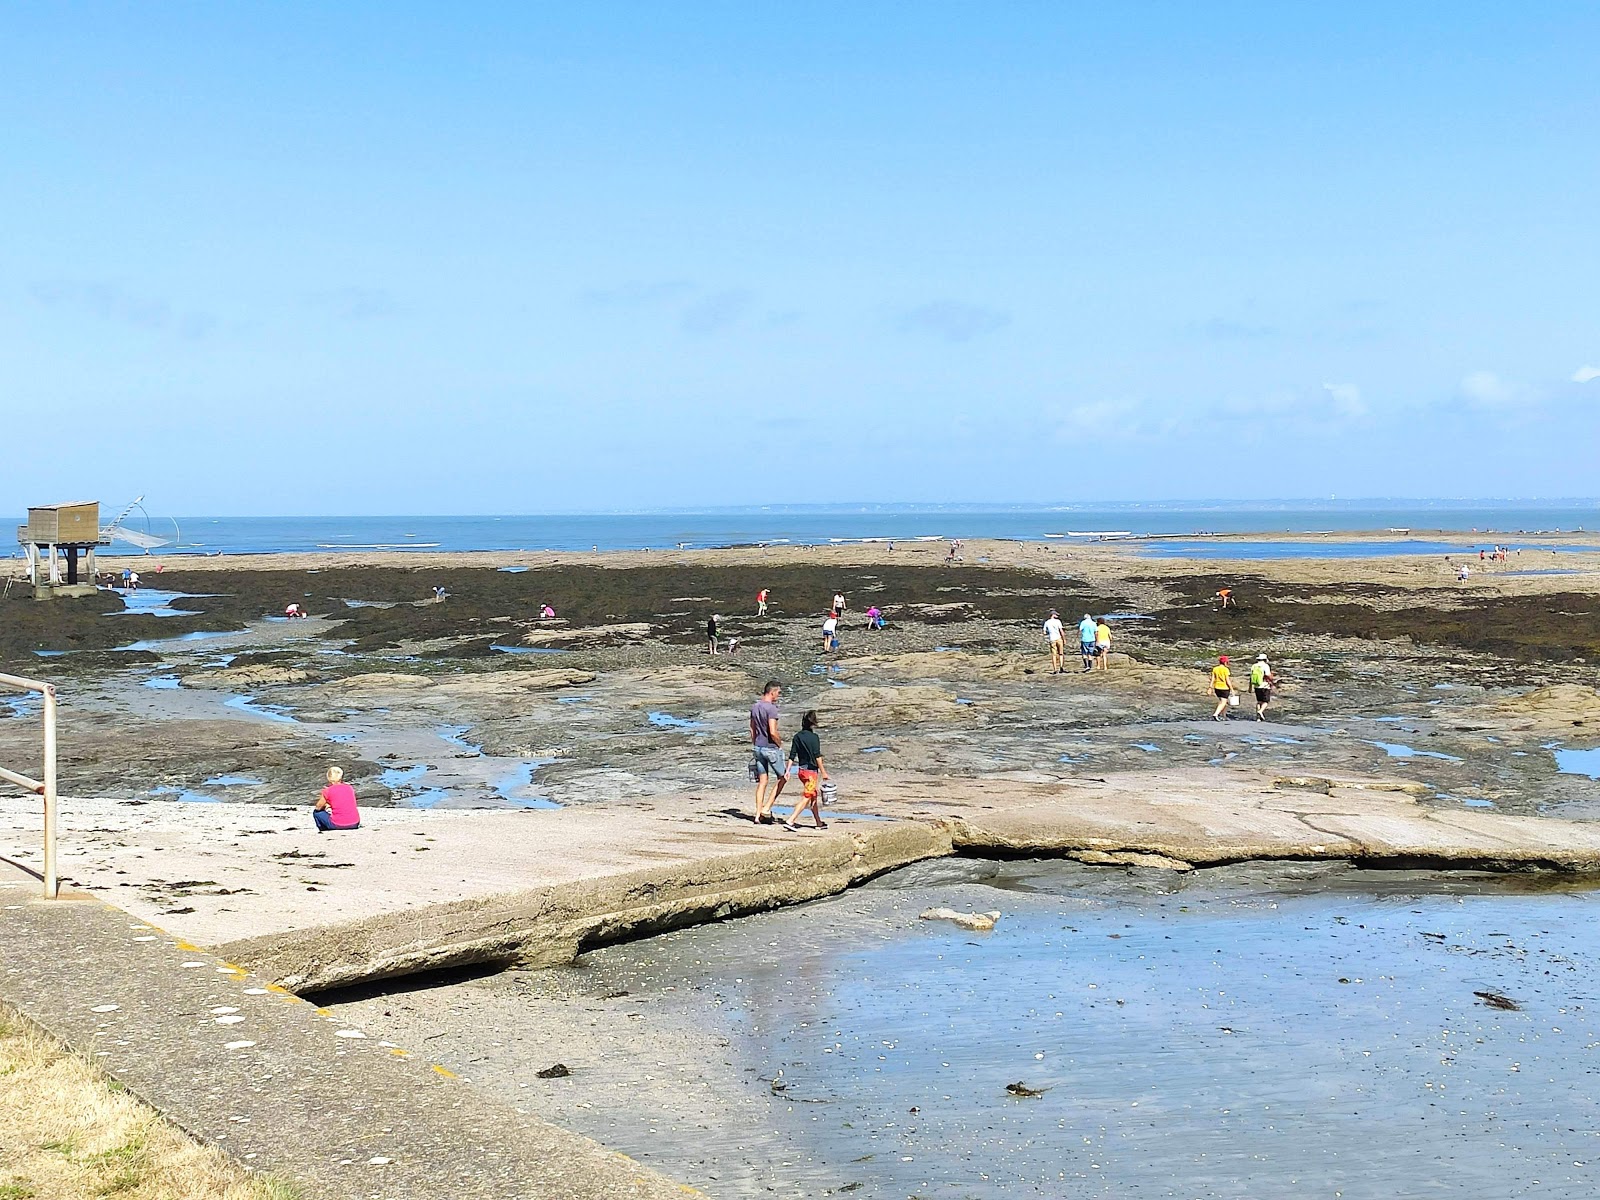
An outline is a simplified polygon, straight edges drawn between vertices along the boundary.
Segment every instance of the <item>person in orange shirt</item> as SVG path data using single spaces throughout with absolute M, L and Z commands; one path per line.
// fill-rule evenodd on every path
M 1237 608 L 1237 604 L 1233 599 L 1233 593 L 1231 587 L 1225 587 L 1220 589 L 1216 593 L 1219 611 L 1230 607 Z

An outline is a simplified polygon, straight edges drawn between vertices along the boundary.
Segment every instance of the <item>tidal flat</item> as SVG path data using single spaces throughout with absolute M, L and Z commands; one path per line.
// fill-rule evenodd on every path
M 1600 969 L 1593 930 L 1600 896 L 1589 884 L 1546 877 L 1358 870 L 1343 864 L 1251 864 L 1180 875 L 1032 861 L 948 860 L 905 868 L 851 893 L 795 908 L 594 951 L 569 968 L 430 980 L 404 990 L 334 997 L 340 1017 L 408 1045 L 531 1112 L 590 1135 L 715 1196 L 1039 1197 L 1511 1196 L 1590 1197 L 1598 1181 Z M 993 932 L 975 933 L 918 915 L 932 906 L 1003 913 Z M 558 1062 L 570 1074 L 540 1077 Z
M 815 707 L 844 812 L 939 822 L 994 808 L 999 793 L 1172 778 L 1314 796 L 1351 777 L 1449 820 L 1484 809 L 1519 819 L 1600 817 L 1592 757 L 1600 742 L 1600 554 L 1563 552 L 1582 575 L 1534 575 L 1533 556 L 1461 583 L 1440 556 L 1239 562 L 1143 557 L 1135 548 L 980 544 L 949 565 L 938 546 L 800 548 L 595 555 L 288 556 L 168 563 L 160 595 L 50 604 L 0 599 L 0 657 L 11 672 L 48 675 L 61 686 L 65 791 L 117 809 L 94 830 L 107 878 L 166 828 L 240 827 L 239 813 L 271 812 L 287 838 L 330 764 L 343 766 L 366 811 L 523 809 L 530 848 L 554 808 L 667 823 L 742 822 L 750 701 L 768 677 L 784 681 L 785 731 Z M 1594 1195 L 1594 899 L 1581 878 L 1545 872 L 1489 877 L 1266 862 L 1192 871 L 950 859 L 914 866 L 828 900 L 593 950 L 566 967 L 387 981 L 330 1001 L 371 1036 L 398 1042 L 510 1101 L 720 1195 L 888 1196 Z M 1115 615 L 1111 670 L 1051 674 L 1038 627 L 1048 609 Z M 1243 672 L 1265 651 L 1281 680 L 1267 721 L 1211 722 L 1208 666 L 1226 652 Z M 0 708 L 0 760 L 26 762 L 38 744 L 37 707 Z M 171 912 L 202 916 L 255 906 L 222 888 L 216 898 L 173 895 Z M 1003 915 L 987 934 L 918 918 L 939 906 Z M 838 588 L 851 600 L 837 652 L 821 648 L 821 614 Z M 706 653 L 704 620 L 715 611 L 739 646 Z M 416 872 L 445 901 L 457 880 Z M 865 629 L 866 606 L 884 609 L 887 629 Z M 338 871 L 301 881 L 326 897 Z M 768 616 L 753 613 L 758 589 L 773 591 Z

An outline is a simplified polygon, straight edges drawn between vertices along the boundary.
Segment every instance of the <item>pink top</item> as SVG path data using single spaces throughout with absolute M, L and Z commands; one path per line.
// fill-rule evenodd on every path
M 331 820 L 335 826 L 345 828 L 356 827 L 360 822 L 360 816 L 357 806 L 355 793 L 351 785 L 342 782 L 327 786 L 321 793 L 322 797 L 329 805 Z

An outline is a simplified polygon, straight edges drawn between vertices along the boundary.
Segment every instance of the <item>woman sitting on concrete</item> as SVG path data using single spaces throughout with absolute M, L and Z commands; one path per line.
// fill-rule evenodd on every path
M 353 787 L 343 781 L 342 769 L 338 767 L 329 767 L 327 773 L 328 786 L 323 789 L 313 808 L 313 818 L 319 832 L 334 830 L 352 830 L 360 827 L 360 816 Z

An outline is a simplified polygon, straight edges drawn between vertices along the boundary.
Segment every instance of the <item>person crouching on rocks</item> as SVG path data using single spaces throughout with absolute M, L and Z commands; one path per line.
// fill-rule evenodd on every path
M 338 830 L 352 830 L 360 827 L 360 816 L 353 787 L 343 781 L 342 769 L 335 766 L 327 769 L 327 785 L 321 792 L 313 808 L 313 819 L 319 832 Z
M 827 827 L 820 814 L 821 783 L 829 779 L 822 758 L 820 738 L 816 731 L 818 716 L 815 710 L 809 710 L 802 716 L 802 730 L 793 737 L 786 766 L 795 766 L 802 789 L 802 798 L 794 807 L 784 826 L 787 830 L 796 831 L 794 823 L 803 810 L 810 809 L 817 829 L 823 829 Z

